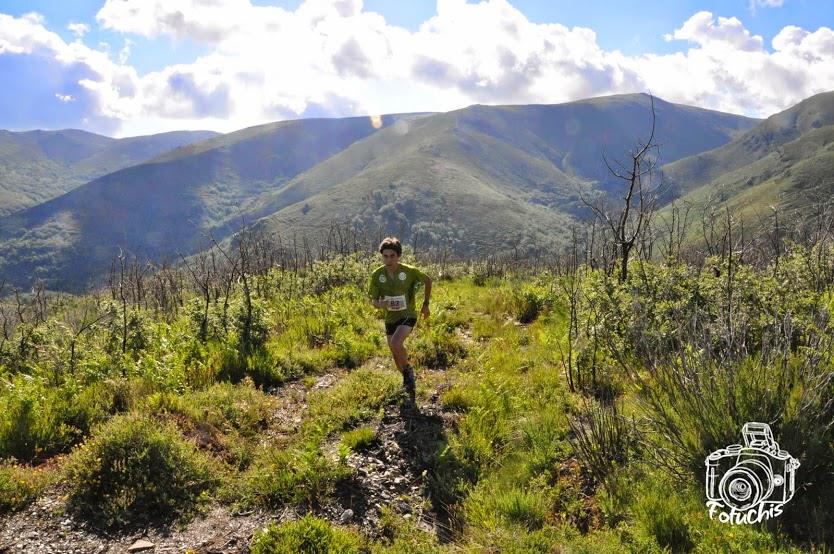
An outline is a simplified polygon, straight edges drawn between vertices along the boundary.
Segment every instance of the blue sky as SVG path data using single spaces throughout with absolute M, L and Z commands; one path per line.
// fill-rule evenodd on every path
M 498 0 L 471 1 L 459 0 L 284 0 L 276 2 L 237 0 L 76 0 L 72 2 L 0 0 L 0 77 L 7 86 L 0 94 L 0 128 L 13 129 L 77 127 L 106 134 L 127 135 L 188 128 L 207 128 L 224 131 L 278 119 L 314 116 L 340 116 L 399 111 L 449 110 L 472 104 L 553 103 L 606 94 L 650 91 L 667 100 L 760 117 L 769 115 L 813 94 L 834 88 L 834 11 L 825 0 L 654 1 L 639 2 Z

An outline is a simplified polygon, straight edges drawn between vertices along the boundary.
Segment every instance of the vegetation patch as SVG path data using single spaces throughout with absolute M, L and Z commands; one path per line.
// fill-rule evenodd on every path
M 43 468 L 32 468 L 9 462 L 1 462 L 0 467 L 0 514 L 16 511 L 33 501 L 44 488 L 54 480 L 54 474 Z
M 251 554 L 270 554 L 287 553 L 310 554 L 359 554 L 363 541 L 356 533 L 332 526 L 328 521 L 308 514 L 299 520 L 280 524 L 271 524 L 263 530 L 256 533 L 250 546 Z
M 181 519 L 192 515 L 206 495 L 220 482 L 213 463 L 191 443 L 185 439 L 173 425 L 160 423 L 157 419 L 136 415 L 116 416 L 104 425 L 87 441 L 73 453 L 67 467 L 67 477 L 71 490 L 68 501 L 70 509 L 94 524 L 104 527 L 135 524 L 167 518 Z
M 377 443 L 378 442 L 378 438 L 374 429 L 369 427 L 360 427 L 342 434 L 342 444 L 346 447 L 352 450 L 360 450 L 365 449 Z

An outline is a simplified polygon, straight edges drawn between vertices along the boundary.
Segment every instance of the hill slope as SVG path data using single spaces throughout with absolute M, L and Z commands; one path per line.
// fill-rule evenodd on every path
M 650 101 L 647 95 L 622 95 L 549 106 L 476 106 L 389 128 L 354 145 L 266 196 L 250 213 L 250 218 L 267 217 L 258 223 L 271 233 L 315 235 L 336 218 L 368 229 L 383 228 L 428 245 L 447 245 L 460 252 L 483 252 L 513 248 L 529 251 L 563 241 L 572 216 L 580 212 L 575 190 L 593 185 L 607 190 L 615 186 L 602 161 L 603 154 L 615 157 L 632 147 L 637 137 L 648 134 L 651 122 Z M 655 100 L 658 139 L 665 159 L 673 160 L 725 142 L 755 124 L 755 120 Z M 679 140 L 684 131 L 688 140 Z
M 45 277 L 50 286 L 75 290 L 83 288 L 90 277 L 109 266 L 111 258 L 121 247 L 139 256 L 153 258 L 174 257 L 178 251 L 191 252 L 206 242 L 205 232 L 224 224 L 234 225 L 243 208 L 261 193 L 284 182 L 375 130 L 366 117 L 335 120 L 324 119 L 281 122 L 247 129 L 174 150 L 148 162 L 105 175 L 55 199 L 0 219 L 0 272 L 13 282 L 25 285 L 35 278 Z
M 817 95 L 769 118 L 724 146 L 668 165 L 664 169 L 665 176 L 682 192 L 681 200 L 699 207 L 709 202 L 719 207 L 726 206 L 734 213 L 748 219 L 755 219 L 772 206 L 803 211 L 813 204 L 828 199 L 834 187 L 834 91 Z
M 217 134 L 209 131 L 181 131 L 120 139 L 115 139 L 83 131 L 71 130 L 14 132 L 0 130 L 0 217 L 33 206 L 65 193 L 82 184 L 106 174 L 147 160 L 165 151 L 190 143 L 212 137 Z
M 459 251 L 517 248 L 528 252 L 564 240 L 571 217 L 577 213 L 576 187 L 610 186 L 602 160 L 603 151 L 617 157 L 649 130 L 651 118 L 648 95 L 624 95 L 549 106 L 476 106 L 444 114 L 383 117 L 384 128 L 376 132 L 367 118 L 282 122 L 248 129 L 173 150 L 147 163 L 107 175 L 54 200 L 0 220 L 0 270 L 18 283 L 28 283 L 33 276 L 45 278 L 53 288 L 78 288 L 108 264 L 118 245 L 151 259 L 193 252 L 206 244 L 208 231 L 218 240 L 231 236 L 242 224 L 265 218 L 259 225 L 273 233 L 316 235 L 336 220 L 398 234 L 407 241 L 415 236 L 431 245 L 449 245 Z M 725 143 L 754 124 L 755 120 L 656 100 L 657 134 L 667 160 L 678 159 Z

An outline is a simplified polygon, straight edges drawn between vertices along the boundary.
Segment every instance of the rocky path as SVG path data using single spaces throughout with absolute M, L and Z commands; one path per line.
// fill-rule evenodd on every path
M 149 528 L 118 536 L 108 536 L 92 530 L 63 514 L 62 489 L 58 487 L 51 490 L 25 509 L 4 520 L 0 532 L 0 552 L 6 553 L 117 554 L 128 552 L 183 553 L 191 549 L 193 553 L 220 554 L 245 552 L 255 530 L 267 524 L 273 517 L 264 513 L 232 514 L 227 507 L 214 506 L 203 515 L 196 518 L 183 529 L 171 528 Z
M 381 532 L 379 522 L 384 507 L 406 519 L 412 519 L 418 528 L 443 538 L 448 530 L 444 516 L 433 501 L 430 492 L 430 482 L 437 454 L 446 446 L 446 434 L 453 422 L 454 414 L 443 414 L 439 404 L 439 393 L 435 389 L 428 404 L 411 405 L 407 403 L 387 405 L 376 429 L 377 440 L 374 445 L 349 455 L 346 462 L 355 469 L 352 479 L 341 485 L 337 493 L 338 504 L 328 507 L 327 516 L 336 522 L 358 524 L 368 536 L 379 536 Z

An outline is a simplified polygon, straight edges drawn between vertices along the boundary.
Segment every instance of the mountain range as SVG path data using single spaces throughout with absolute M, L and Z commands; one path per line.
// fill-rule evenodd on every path
M 426 245 L 444 245 L 459 253 L 485 253 L 514 248 L 526 253 L 565 242 L 572 222 L 585 213 L 577 191 L 597 190 L 616 195 L 618 183 L 602 161 L 622 159 L 652 128 L 652 98 L 640 94 L 610 96 L 554 105 L 476 106 L 445 113 L 394 114 L 375 119 L 365 117 L 284 121 L 177 144 L 133 163 L 127 156 L 117 163 L 113 145 L 91 154 L 93 140 L 49 158 L 55 166 L 103 170 L 105 160 L 122 166 L 78 186 L 62 185 L 71 190 L 22 209 L 8 209 L 0 220 L 0 277 L 22 287 L 42 278 L 51 289 L 80 291 L 107 269 L 119 248 L 153 260 L 191 254 L 206 246 L 209 239 L 227 240 L 244 224 L 252 223 L 271 234 L 315 236 L 334 222 L 383 230 Z M 758 201 L 766 197 L 785 204 L 801 204 L 809 191 L 830 191 L 834 162 L 834 92 L 813 97 L 764 121 L 654 99 L 655 136 L 671 198 L 698 203 L 718 189 L 724 200 L 742 210 L 746 195 Z M 10 194 L 26 195 L 35 202 L 36 181 L 7 188 Z M 62 137 L 85 136 L 81 131 L 61 131 Z
M 204 140 L 217 135 L 211 131 L 180 131 L 144 136 L 116 139 L 79 130 L 37 131 L 15 132 L 0 130 L 0 217 L 38 204 L 59 196 L 91 180 L 114 171 L 146 161 L 162 153 L 183 145 Z

